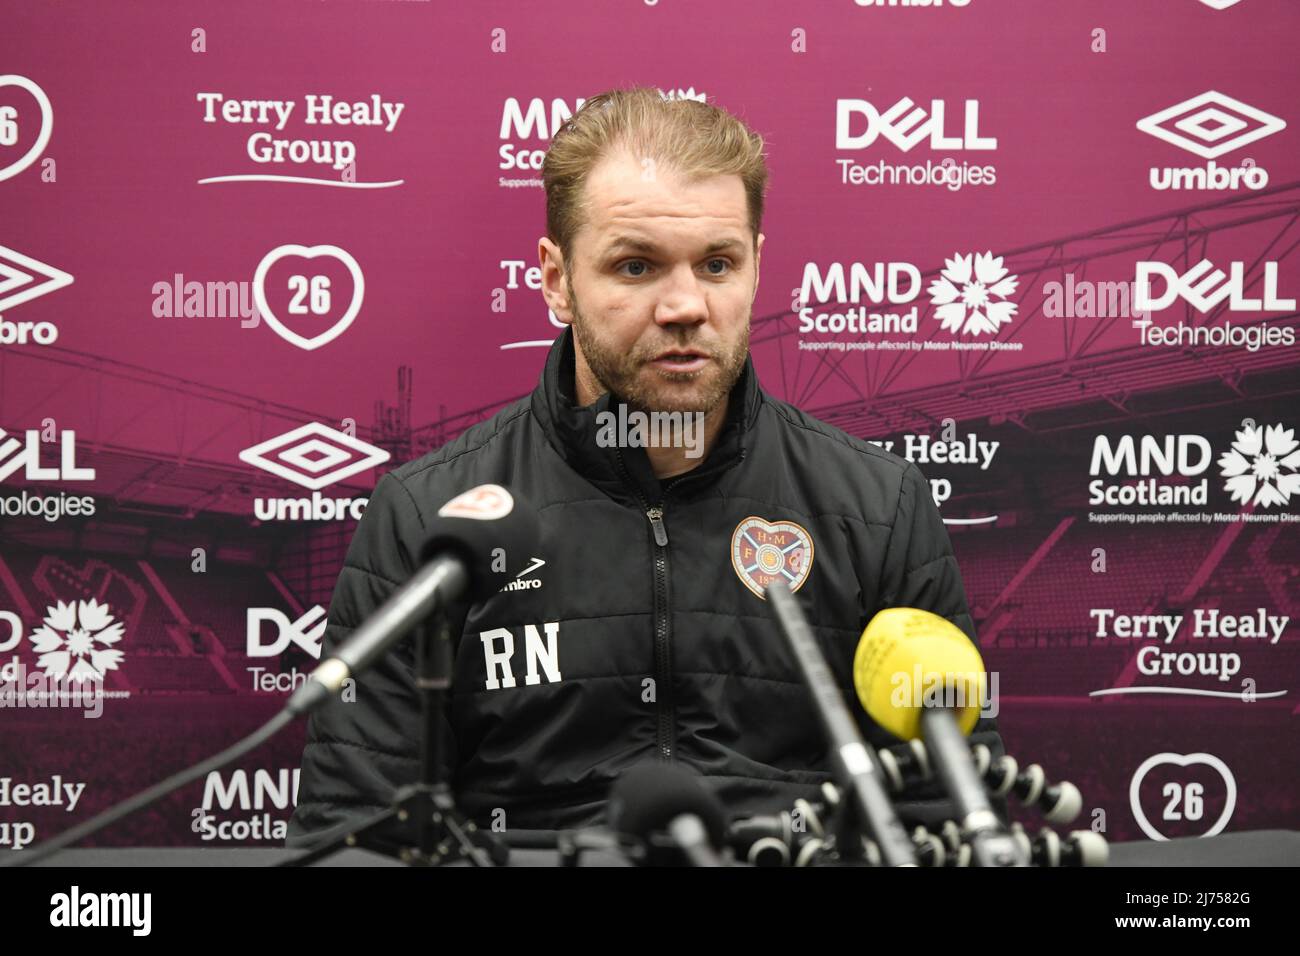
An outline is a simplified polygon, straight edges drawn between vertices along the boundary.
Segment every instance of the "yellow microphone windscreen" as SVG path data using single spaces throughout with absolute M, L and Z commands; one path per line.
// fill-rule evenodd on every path
M 921 738 L 920 717 L 924 707 L 946 706 L 953 710 L 963 734 L 970 734 L 977 720 L 985 697 L 986 677 L 982 660 L 973 642 L 955 624 L 929 611 L 902 607 L 880 610 L 866 626 L 855 653 L 853 669 L 854 685 L 863 707 L 875 722 L 904 741 Z

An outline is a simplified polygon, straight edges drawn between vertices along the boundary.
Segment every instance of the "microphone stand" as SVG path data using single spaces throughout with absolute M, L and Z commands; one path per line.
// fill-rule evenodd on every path
M 476 866 L 504 865 L 508 859 L 508 847 L 494 834 L 480 829 L 456 807 L 453 791 L 444 769 L 445 739 L 441 720 L 451 685 L 453 660 L 453 633 L 445 608 L 440 607 L 416 629 L 417 648 L 415 682 L 421 704 L 421 732 L 418 782 L 395 789 L 390 807 L 314 849 L 279 865 L 294 867 L 310 865 L 345 849 L 361 847 L 415 866 L 439 865 L 466 859 Z M 393 830 L 393 820 L 403 838 L 399 846 L 381 837 L 381 829 Z
M 840 838 L 850 834 L 854 824 L 868 828 L 886 866 L 914 866 L 918 863 L 909 836 L 899 820 L 883 783 L 883 772 L 874 748 L 862 737 L 838 690 L 828 664 L 795 597 L 783 581 L 777 580 L 767 586 L 765 593 L 810 694 L 819 722 L 828 740 L 833 773 L 843 792 L 843 814 L 839 819 Z M 861 858 L 855 834 L 843 844 L 849 848 L 849 858 Z

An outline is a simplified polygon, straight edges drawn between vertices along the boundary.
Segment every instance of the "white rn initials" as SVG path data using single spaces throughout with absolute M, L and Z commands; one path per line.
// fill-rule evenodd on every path
M 539 663 L 547 682 L 559 682 L 563 679 L 559 670 L 557 640 L 559 632 L 559 622 L 547 622 L 542 625 L 546 636 L 544 642 L 537 626 L 530 624 L 524 627 L 527 670 L 525 685 L 535 685 L 543 682 L 538 667 Z M 496 628 L 479 633 L 484 651 L 486 677 L 485 690 L 516 687 L 516 680 L 511 665 L 515 647 L 514 634 L 507 628 Z

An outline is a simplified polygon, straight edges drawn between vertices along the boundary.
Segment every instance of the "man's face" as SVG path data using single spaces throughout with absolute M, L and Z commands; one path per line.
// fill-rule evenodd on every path
M 616 150 L 594 167 L 585 185 L 588 215 L 575 237 L 564 277 L 564 297 L 559 296 L 559 249 L 547 239 L 540 240 L 545 284 L 558 319 L 574 326 L 579 402 L 587 405 L 606 390 L 645 411 L 709 412 L 715 409 L 737 381 L 748 352 L 749 329 L 763 236 L 754 251 L 743 184 L 739 176 L 717 176 L 691 183 L 661 166 L 650 175 L 632 155 Z

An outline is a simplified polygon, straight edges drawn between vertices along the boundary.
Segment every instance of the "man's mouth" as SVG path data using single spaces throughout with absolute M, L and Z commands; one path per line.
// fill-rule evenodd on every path
M 707 354 L 696 350 L 684 349 L 670 349 L 660 354 L 649 363 L 659 370 L 674 372 L 694 372 L 704 368 L 710 359 Z

